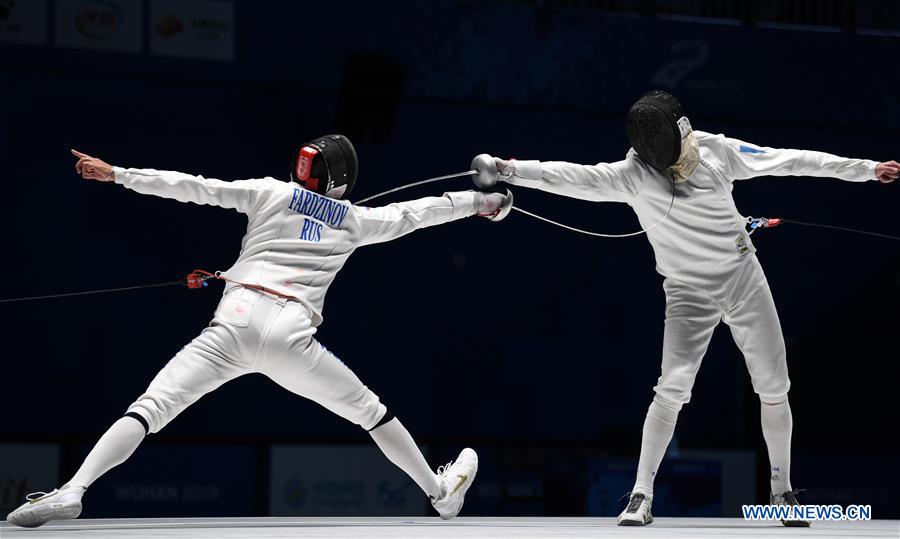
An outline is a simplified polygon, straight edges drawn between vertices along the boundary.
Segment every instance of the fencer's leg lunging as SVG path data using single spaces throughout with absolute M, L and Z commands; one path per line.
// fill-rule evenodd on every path
M 109 470 L 127 460 L 149 432 L 157 432 L 176 416 L 204 395 L 231 379 L 248 371 L 239 364 L 234 354 L 225 354 L 226 350 L 237 351 L 236 334 L 233 328 L 216 319 L 210 326 L 172 358 L 157 375 L 144 393 L 130 406 L 127 415 L 115 422 L 100 439 L 70 481 L 52 492 L 29 495 L 28 501 L 7 516 L 7 522 L 26 527 L 38 527 L 52 520 L 77 518 L 81 514 L 83 493 L 92 483 Z
M 397 418 L 390 416 L 388 421 L 382 420 L 379 425 L 368 432 L 388 459 L 411 477 L 416 483 L 430 498 L 434 507 L 444 519 L 452 518 L 458 514 L 463 505 L 465 493 L 471 485 L 477 471 L 477 456 L 473 450 L 465 449 L 454 462 L 440 468 L 438 474 L 432 472 L 410 434 Z
M 79 469 L 66 485 L 86 489 L 98 478 L 111 469 L 127 460 L 142 442 L 147 432 L 145 424 L 132 413 L 115 422 L 98 441 Z
M 28 501 L 7 516 L 7 522 L 24 527 L 38 527 L 52 520 L 76 519 L 82 511 L 82 498 L 85 491 L 94 481 L 109 470 L 127 460 L 143 440 L 147 432 L 145 423 L 132 413 L 115 422 L 98 441 L 74 476 L 63 486 L 49 493 L 36 493 L 29 496 Z
M 431 470 L 412 437 L 407 430 L 397 418 L 391 418 L 390 420 L 368 431 L 375 442 L 388 459 L 411 477 L 416 484 L 432 499 L 440 499 L 442 496 L 440 478 Z
M 367 430 L 388 459 L 402 470 L 430 497 L 435 508 L 444 519 L 452 518 L 458 514 L 463 504 L 465 493 L 471 485 L 477 471 L 477 456 L 472 449 L 464 449 L 455 461 L 439 469 L 437 474 L 431 471 L 412 437 L 400 421 L 391 415 L 375 393 L 365 386 L 352 370 L 313 337 L 314 332 L 306 309 L 298 303 L 292 302 L 280 305 L 285 314 L 275 318 L 267 337 L 268 353 L 259 361 L 258 370 L 289 391 L 314 401 L 327 409 Z M 255 309 L 272 301 L 267 298 L 261 298 Z
M 10 523 L 25 527 L 37 527 L 51 520 L 57 520 L 77 518 L 81 514 L 82 505 L 81 501 L 85 490 L 98 478 L 112 468 L 127 460 L 144 438 L 146 433 L 146 426 L 143 420 L 133 414 L 128 415 L 115 422 L 98 441 L 77 472 L 66 484 L 50 493 L 38 493 L 31 495 L 27 503 L 11 513 L 7 518 Z

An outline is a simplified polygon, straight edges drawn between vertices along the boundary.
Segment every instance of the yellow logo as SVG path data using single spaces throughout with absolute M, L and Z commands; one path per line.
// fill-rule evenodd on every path
M 460 480 L 459 481 L 455 487 L 451 492 L 451 495 L 457 492 L 462 485 L 468 480 L 468 475 L 464 474 L 460 474 L 462 475 L 459 475 Z

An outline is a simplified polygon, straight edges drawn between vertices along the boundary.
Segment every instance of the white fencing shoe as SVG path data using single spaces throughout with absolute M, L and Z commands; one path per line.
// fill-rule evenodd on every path
M 6 519 L 10 524 L 23 527 L 38 527 L 52 520 L 74 519 L 78 517 L 83 509 L 81 500 L 85 489 L 80 486 L 71 487 L 66 485 L 49 493 L 39 492 L 26 495 L 27 502 L 9 514 Z
M 653 517 L 651 513 L 652 497 L 640 492 L 632 492 L 627 506 L 618 517 L 617 522 L 618 526 L 644 526 L 653 522 Z
M 441 483 L 442 495 L 441 499 L 432 499 L 432 504 L 442 519 L 447 520 L 451 519 L 458 515 L 463 505 L 466 492 L 472 484 L 478 469 L 478 460 L 476 452 L 469 448 L 464 448 L 456 460 L 438 468 L 437 473 Z

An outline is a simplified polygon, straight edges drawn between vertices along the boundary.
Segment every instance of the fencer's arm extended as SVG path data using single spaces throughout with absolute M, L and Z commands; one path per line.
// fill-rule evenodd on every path
M 817 151 L 772 148 L 753 145 L 740 140 L 724 137 L 725 152 L 732 171 L 732 178 L 737 179 L 746 179 L 762 176 L 807 176 L 836 178 L 853 182 L 863 182 L 876 179 L 876 161 L 861 159 L 851 159 Z
M 115 182 L 123 185 L 127 188 L 143 194 L 149 194 L 180 201 L 214 205 L 234 209 L 247 214 L 265 195 L 275 180 L 267 179 L 228 182 L 189 175 L 177 172 L 115 167 L 100 159 L 71 148 L 71 154 L 78 159 L 75 165 L 76 172 L 84 178 L 104 182 Z
M 473 190 L 463 192 L 451 192 L 439 197 L 429 197 L 377 207 L 352 206 L 361 224 L 362 233 L 360 244 L 365 245 L 389 241 L 405 235 L 418 229 L 441 224 L 471 216 L 476 215 L 476 194 Z
M 236 210 L 243 213 L 249 212 L 268 191 L 269 180 L 261 179 L 226 181 L 206 178 L 173 171 L 163 171 L 151 169 L 141 169 L 113 167 L 114 181 L 138 193 L 152 195 L 184 202 L 212 205 Z
M 541 190 L 570 197 L 593 201 L 628 202 L 638 194 L 643 182 L 643 171 L 633 158 L 612 163 L 601 163 L 594 165 L 584 165 L 565 162 L 511 161 L 513 172 L 509 177 L 501 176 L 507 183 Z

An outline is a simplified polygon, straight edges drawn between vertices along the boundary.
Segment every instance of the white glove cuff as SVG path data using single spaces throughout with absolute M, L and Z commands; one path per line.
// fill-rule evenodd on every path
M 477 204 L 476 195 L 481 194 L 470 190 L 471 191 L 453 192 L 447 192 L 442 195 L 450 199 L 452 206 L 451 221 L 471 216 L 477 214 Z

